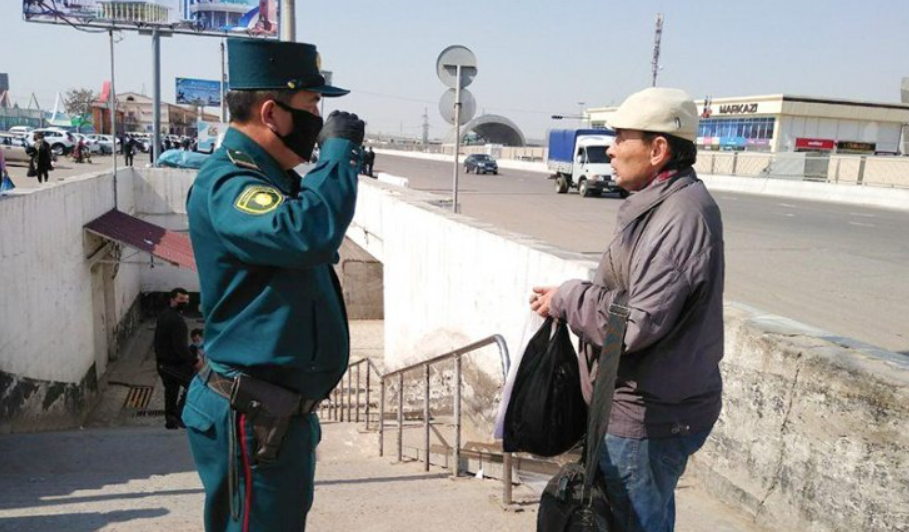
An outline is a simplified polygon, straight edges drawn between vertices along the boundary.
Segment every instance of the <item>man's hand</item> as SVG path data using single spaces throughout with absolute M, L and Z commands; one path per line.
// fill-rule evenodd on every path
M 341 138 L 352 141 L 358 146 L 362 145 L 365 133 L 365 123 L 357 115 L 341 111 L 333 111 L 329 116 L 320 133 L 317 140 L 320 145 L 330 138 Z
M 198 356 L 194 365 L 194 369 L 197 373 L 202 370 L 205 364 L 205 362 L 204 357 L 200 356 L 199 357 Z
M 530 309 L 546 319 L 550 316 L 550 306 L 552 297 L 557 293 L 558 287 L 552 286 L 547 287 L 533 287 L 533 294 L 530 299 Z

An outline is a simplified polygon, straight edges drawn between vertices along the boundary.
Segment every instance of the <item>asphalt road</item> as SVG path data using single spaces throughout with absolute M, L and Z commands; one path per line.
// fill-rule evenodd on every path
M 731 300 L 869 344 L 909 356 L 909 212 L 721 192 L 713 193 L 723 212 L 727 261 L 726 298 Z M 573 193 L 558 196 L 545 174 L 504 169 L 496 176 L 460 175 L 459 199 L 462 213 L 508 230 L 533 236 L 564 249 L 599 256 L 607 245 L 614 230 L 615 214 L 622 200 L 614 195 L 584 199 Z M 451 197 L 452 164 L 378 154 L 375 170 L 409 178 L 411 188 Z

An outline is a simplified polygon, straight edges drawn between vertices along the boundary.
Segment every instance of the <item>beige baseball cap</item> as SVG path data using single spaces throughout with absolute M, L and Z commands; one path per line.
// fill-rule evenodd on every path
M 628 97 L 611 117 L 607 121 L 609 126 L 614 129 L 627 129 L 669 134 L 696 143 L 699 119 L 696 105 L 690 96 L 680 89 L 664 88 L 647 88 Z

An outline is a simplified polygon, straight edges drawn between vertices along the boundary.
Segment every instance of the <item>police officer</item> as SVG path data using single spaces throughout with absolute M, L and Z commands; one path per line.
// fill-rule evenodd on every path
M 322 436 L 314 408 L 338 383 L 349 360 L 349 341 L 346 312 L 332 264 L 354 213 L 364 123 L 352 114 L 334 112 L 324 125 L 319 113 L 320 98 L 341 96 L 349 92 L 325 84 L 316 47 L 310 44 L 247 39 L 228 40 L 230 87 L 227 99 L 232 121 L 221 146 L 200 169 L 187 201 L 191 237 L 200 278 L 202 304 L 206 311 L 205 339 L 208 364 L 191 384 L 183 417 L 206 496 L 204 516 L 207 531 L 275 530 L 302 531 L 313 499 L 315 449 Z M 321 150 L 320 162 L 303 179 L 291 169 L 308 160 L 318 139 Z

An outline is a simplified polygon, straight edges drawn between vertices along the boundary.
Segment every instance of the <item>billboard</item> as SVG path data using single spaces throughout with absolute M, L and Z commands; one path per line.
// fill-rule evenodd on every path
M 229 126 L 229 124 L 218 122 L 197 121 L 198 141 L 198 151 L 203 152 L 210 152 L 218 148 Z
M 167 32 L 193 34 L 253 36 L 277 38 L 279 34 L 279 17 L 278 0 L 68 0 L 23 0 L 23 15 L 26 21 L 105 28 L 146 30 L 155 27 Z
M 221 105 L 221 85 L 219 81 L 188 78 L 176 78 L 176 103 L 181 104 L 187 104 L 197 106 L 211 106 L 216 107 Z

